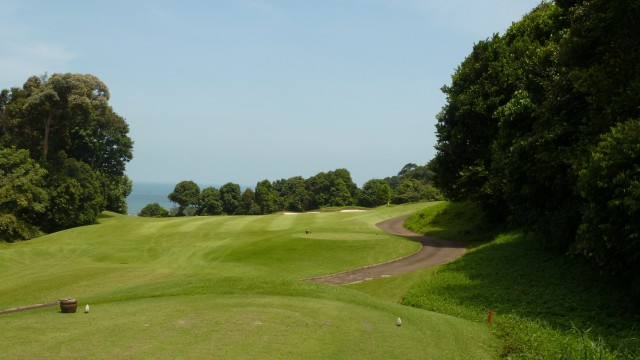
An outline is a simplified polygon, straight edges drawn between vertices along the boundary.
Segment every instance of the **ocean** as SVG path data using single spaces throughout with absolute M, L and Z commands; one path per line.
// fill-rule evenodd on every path
M 169 200 L 168 196 L 174 189 L 177 183 L 165 183 L 143 182 L 135 182 L 134 180 L 130 195 L 126 199 L 129 215 L 136 215 L 147 205 L 153 203 L 157 203 L 168 210 L 177 205 Z M 201 190 L 212 185 L 218 189 L 222 186 L 221 185 L 203 184 L 199 184 Z M 245 190 L 248 186 L 240 185 L 241 191 Z
M 128 207 L 128 215 L 136 215 L 147 205 L 153 203 L 157 203 L 168 210 L 176 205 L 168 199 L 168 195 L 174 190 L 176 184 L 170 183 L 133 182 L 132 191 L 126 199 Z

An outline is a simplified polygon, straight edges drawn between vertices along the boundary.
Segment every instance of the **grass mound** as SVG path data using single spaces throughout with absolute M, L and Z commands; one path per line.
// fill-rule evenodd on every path
M 435 274 L 415 283 L 405 296 L 405 304 L 467 319 L 480 323 L 486 322 L 489 309 L 495 309 L 494 333 L 503 341 L 503 355 L 512 358 L 605 359 L 636 359 L 640 357 L 640 317 L 637 300 L 609 283 L 591 270 L 566 258 L 545 252 L 537 238 L 519 233 L 502 233 L 484 245 L 477 245 L 460 259 L 440 267 Z M 438 207 L 428 208 L 411 221 L 418 222 L 422 219 L 436 219 L 444 213 L 455 213 L 462 207 L 470 214 L 454 217 L 461 219 L 473 217 L 473 207 L 466 205 L 453 205 L 451 211 L 441 208 L 451 206 L 446 202 Z M 478 226 L 471 221 L 464 220 L 457 222 L 444 221 L 444 228 L 458 228 L 454 231 L 447 230 L 448 238 L 466 241 L 476 241 L 467 234 Z
M 413 232 L 421 234 L 428 234 L 431 236 L 446 239 L 456 240 L 463 243 L 468 247 L 473 247 L 483 243 L 489 240 L 498 234 L 500 230 L 484 219 L 481 210 L 475 203 L 469 202 L 460 203 L 440 202 L 433 206 L 422 210 L 411 216 L 405 223 L 405 227 Z
M 73 229 L 30 241 L 0 248 L 0 271 L 4 275 L 0 287 L 0 309 L 70 297 L 78 297 L 80 312 L 86 303 L 91 304 L 91 313 L 61 314 L 51 308 L 2 315 L 0 323 L 2 355 L 7 358 L 145 358 L 164 359 L 187 358 L 298 359 L 303 358 L 366 359 L 413 358 L 463 359 L 469 358 L 488 359 L 496 355 L 486 325 L 388 302 L 353 290 L 305 282 L 301 279 L 384 261 L 414 252 L 419 245 L 411 241 L 382 233 L 374 224 L 380 221 L 413 212 L 432 204 L 416 204 L 349 213 L 333 212 L 295 216 L 284 215 L 155 219 L 109 215 L 101 219 L 101 224 Z M 396 317 L 402 317 L 402 327 L 395 326 Z

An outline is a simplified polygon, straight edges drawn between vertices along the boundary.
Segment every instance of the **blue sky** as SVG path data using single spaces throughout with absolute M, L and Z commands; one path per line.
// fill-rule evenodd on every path
M 129 122 L 135 155 L 126 170 L 132 180 L 176 183 L 184 179 L 217 184 L 232 182 L 251 186 L 264 179 L 274 180 L 296 176 L 309 177 L 319 172 L 345 167 L 360 186 L 369 179 L 394 175 L 408 162 L 424 164 L 435 155 L 435 117 L 446 101 L 439 88 L 448 83 L 457 65 L 470 53 L 473 43 L 502 32 L 538 4 L 540 0 L 330 0 L 304 1 L 300 0 L 154 1 L 150 0 L 68 1 L 0 0 L 0 88 L 20 87 L 29 76 L 67 72 L 94 74 L 106 83 L 111 93 L 110 105 Z

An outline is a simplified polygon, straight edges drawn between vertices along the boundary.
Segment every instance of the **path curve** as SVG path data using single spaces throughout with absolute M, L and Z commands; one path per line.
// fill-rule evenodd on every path
M 306 279 L 306 280 L 330 285 L 346 285 L 382 277 L 387 277 L 445 263 L 461 256 L 465 253 L 466 249 L 462 244 L 453 241 L 435 238 L 418 234 L 410 231 L 404 228 L 404 222 L 411 215 L 406 215 L 378 223 L 376 226 L 386 232 L 396 235 L 405 237 L 421 243 L 422 247 L 419 251 L 410 255 L 384 263 L 346 271 L 339 273 L 326 275 L 318 277 Z

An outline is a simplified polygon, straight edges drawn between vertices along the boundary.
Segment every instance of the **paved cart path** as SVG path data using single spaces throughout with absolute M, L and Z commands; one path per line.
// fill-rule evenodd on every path
M 345 285 L 373 279 L 381 277 L 387 277 L 445 263 L 461 256 L 465 253 L 466 249 L 459 243 L 452 241 L 434 238 L 414 233 L 404 228 L 403 224 L 410 215 L 406 215 L 401 217 L 395 218 L 378 223 L 376 226 L 382 230 L 392 234 L 409 238 L 422 244 L 421 249 L 417 252 L 405 257 L 384 263 L 346 271 L 344 272 L 306 279 L 310 281 L 332 285 Z

